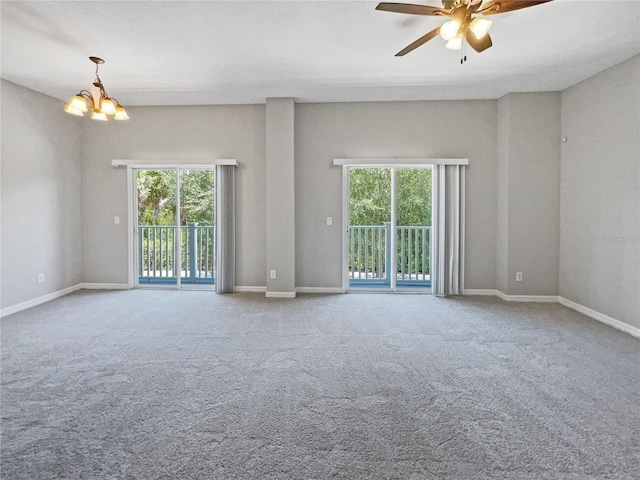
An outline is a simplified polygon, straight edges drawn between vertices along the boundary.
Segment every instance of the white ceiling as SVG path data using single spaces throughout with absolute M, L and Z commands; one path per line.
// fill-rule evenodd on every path
M 63 100 L 89 86 L 94 77 L 94 65 L 86 57 L 93 55 L 106 59 L 99 72 L 108 93 L 125 105 L 176 105 L 264 103 L 266 97 L 294 97 L 299 102 L 498 98 L 509 92 L 561 90 L 640 52 L 640 0 L 615 1 L 561 0 L 492 17 L 493 47 L 478 55 L 469 48 L 467 64 L 460 65 L 460 52 L 447 50 L 439 37 L 404 57 L 394 57 L 395 53 L 444 21 L 436 17 L 422 17 L 375 11 L 376 1 L 85 1 L 17 2 L 1 1 L 1 70 L 2 78 Z M 439 0 L 415 2 L 439 7 Z

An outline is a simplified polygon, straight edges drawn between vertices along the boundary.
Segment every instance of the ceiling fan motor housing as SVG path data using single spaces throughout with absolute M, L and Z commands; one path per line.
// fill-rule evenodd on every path
M 443 5 L 445 10 L 450 10 L 454 8 L 456 8 L 467 3 L 465 0 L 442 0 Z

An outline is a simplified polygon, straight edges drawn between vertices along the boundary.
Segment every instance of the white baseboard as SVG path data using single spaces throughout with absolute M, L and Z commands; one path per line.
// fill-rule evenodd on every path
M 559 303 L 578 312 L 612 327 L 622 331 L 637 338 L 640 338 L 640 328 L 635 327 L 626 323 L 584 306 L 560 296 L 513 295 L 508 295 L 496 289 L 465 289 L 463 295 L 482 295 L 489 296 L 494 295 L 508 302 L 530 302 Z
M 498 291 L 494 289 L 464 289 L 463 291 L 463 295 L 467 295 L 488 296 L 496 296 L 498 295 Z
M 558 303 L 558 297 L 554 295 L 549 296 L 533 295 L 511 295 L 505 294 L 499 290 L 495 289 L 464 289 L 463 294 L 464 295 L 496 296 L 505 301 L 512 302 L 526 302 L 549 303 Z
M 344 293 L 342 288 L 338 287 L 299 287 L 295 289 L 297 293 L 310 294 L 340 294 Z
M 496 289 L 496 295 L 500 298 L 506 301 L 511 302 L 524 302 L 547 303 L 558 303 L 558 297 L 554 295 L 510 295 L 506 294 Z
M 0 310 L 0 318 L 16 313 L 61 297 L 82 289 L 118 290 L 127 289 L 132 288 L 127 284 L 103 283 L 79 283 L 79 284 L 30 300 Z
M 0 318 L 16 313 L 61 297 L 80 289 L 82 284 L 78 284 L 73 286 L 32 299 L 0 310 Z
M 266 286 L 235 286 L 234 288 L 234 292 L 241 293 L 265 293 L 267 289 Z
M 560 296 L 559 296 L 557 301 L 561 304 L 578 312 L 590 317 L 600 322 L 622 331 L 635 337 L 640 339 L 640 328 L 635 327 L 626 323 L 606 315 Z
M 109 283 L 81 283 L 80 286 L 81 289 L 102 290 L 124 290 L 133 288 L 129 284 Z
M 296 292 L 271 292 L 267 291 L 265 295 L 268 298 L 295 298 L 296 294 Z
M 295 292 L 270 292 L 265 296 L 276 298 L 294 298 L 296 293 L 319 294 L 329 294 L 344 293 L 341 287 L 298 287 Z M 267 293 L 267 286 L 234 286 L 234 292 L 241 293 Z

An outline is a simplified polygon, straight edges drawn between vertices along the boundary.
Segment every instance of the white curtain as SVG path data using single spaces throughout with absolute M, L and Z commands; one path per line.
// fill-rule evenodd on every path
M 464 226 L 465 198 L 464 194 L 465 184 L 465 165 L 434 165 L 432 186 L 433 190 L 433 208 L 432 212 L 433 228 L 433 242 L 432 294 L 439 296 L 458 295 L 463 294 L 464 276 Z
M 218 165 L 216 169 L 216 271 L 215 285 L 217 293 L 233 293 L 235 282 L 235 171 L 236 167 L 232 165 Z

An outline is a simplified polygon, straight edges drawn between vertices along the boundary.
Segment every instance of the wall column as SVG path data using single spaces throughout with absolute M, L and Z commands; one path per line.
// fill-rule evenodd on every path
M 295 297 L 295 190 L 294 167 L 294 121 L 295 103 L 293 98 L 267 98 L 266 103 L 266 233 L 267 297 Z
M 510 93 L 498 101 L 498 157 L 497 168 L 498 182 L 496 280 L 497 289 L 506 295 L 527 295 L 558 296 L 560 175 L 560 92 L 543 93 Z M 522 272 L 522 281 L 516 281 L 516 272 Z

